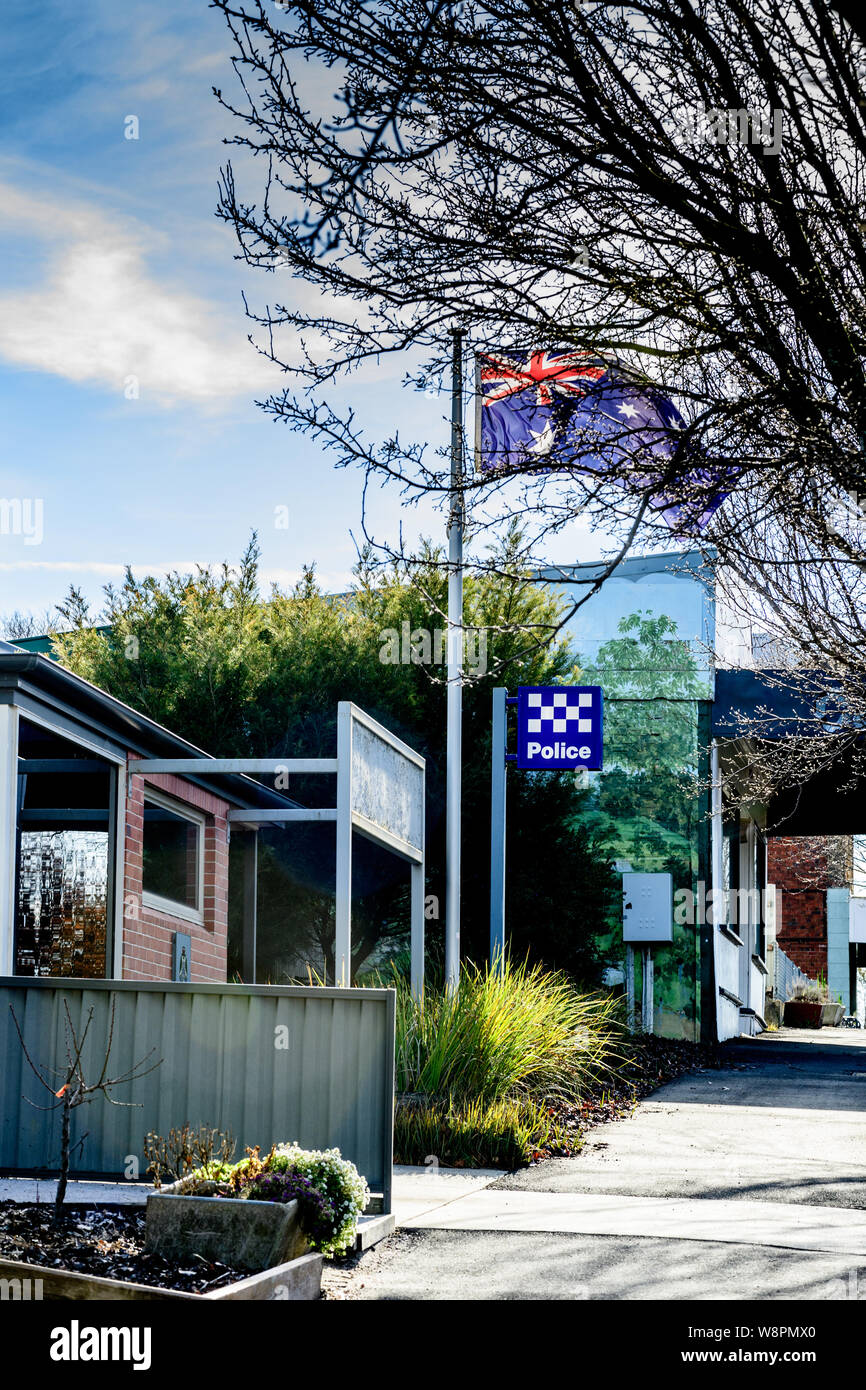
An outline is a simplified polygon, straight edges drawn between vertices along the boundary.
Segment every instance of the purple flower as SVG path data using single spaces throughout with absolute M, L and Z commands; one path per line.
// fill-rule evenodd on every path
M 289 1171 L 264 1173 L 245 1186 L 245 1196 L 249 1199 L 286 1203 L 297 1200 L 301 1228 L 315 1247 L 332 1239 L 336 1228 L 336 1214 L 332 1205 L 313 1184 L 310 1179 Z

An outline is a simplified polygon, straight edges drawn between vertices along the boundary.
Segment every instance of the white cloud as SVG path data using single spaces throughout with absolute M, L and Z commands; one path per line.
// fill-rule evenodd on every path
M 119 392 L 137 387 L 141 400 L 167 404 L 180 400 L 212 407 L 235 397 L 265 394 L 279 385 L 280 373 L 247 343 L 244 322 L 238 315 L 235 333 L 228 332 L 220 309 L 182 287 L 161 282 L 147 262 L 161 246 L 160 236 L 133 220 L 110 216 L 86 202 L 63 202 L 33 195 L 0 182 L 0 230 L 42 241 L 44 264 L 42 283 L 18 291 L 0 290 L 0 356 L 20 367 L 50 373 L 77 383 L 98 385 Z
M 89 575 L 107 581 L 124 578 L 127 565 L 117 562 L 79 561 L 22 561 L 0 561 L 0 572 L 43 571 L 64 574 L 72 580 L 77 576 Z M 171 572 L 194 573 L 199 564 L 219 568 L 216 562 L 181 560 L 173 562 L 133 563 L 131 567 L 135 576 L 140 579 L 146 575 L 163 576 Z M 284 589 L 292 588 L 302 578 L 302 569 L 262 566 L 259 572 L 260 590 L 265 594 L 272 583 Z M 336 570 L 321 572 L 317 571 L 317 581 L 325 592 L 343 593 L 353 582 L 350 570 Z
M 87 561 L 10 561 L 0 563 L 0 571 L 47 571 L 74 574 L 90 574 L 107 578 L 123 578 L 126 568 L 124 563 Z M 192 572 L 196 567 L 196 561 L 181 561 L 176 563 L 164 563 L 133 567 L 135 574 L 165 574 L 176 570 L 183 573 Z

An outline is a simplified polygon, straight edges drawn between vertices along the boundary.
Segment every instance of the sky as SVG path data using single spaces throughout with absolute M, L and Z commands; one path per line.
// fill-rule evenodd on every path
M 6 8 L 0 45 L 0 500 L 0 583 L 0 616 L 19 610 L 42 615 L 75 584 L 98 610 L 103 584 L 120 580 L 127 563 L 140 575 L 237 560 L 254 529 L 260 537 L 263 580 L 289 585 L 313 562 L 326 590 L 346 588 L 360 536 L 362 474 L 336 468 L 317 442 L 274 421 L 254 404 L 283 380 L 248 342 L 242 291 L 254 307 L 303 289 L 238 264 L 233 234 L 215 215 L 218 178 L 232 126 L 211 91 L 234 83 L 225 20 L 202 0 L 79 0 L 36 0 Z M 448 441 L 447 404 L 401 387 L 402 365 L 395 360 L 368 374 L 356 402 L 366 433 L 377 440 L 399 429 L 436 446 Z M 396 491 L 370 498 L 369 525 L 377 537 L 395 541 L 401 518 L 409 535 L 443 533 L 444 519 L 434 511 L 404 514 Z M 555 563 L 597 558 L 602 543 L 578 522 L 559 539 Z

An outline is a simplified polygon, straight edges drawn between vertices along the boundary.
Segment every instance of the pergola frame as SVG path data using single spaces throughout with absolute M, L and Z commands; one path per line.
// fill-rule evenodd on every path
M 174 775 L 198 777 L 225 774 L 337 774 L 337 805 L 332 808 L 242 808 L 228 812 L 229 824 L 251 830 L 244 863 L 244 973 L 255 983 L 257 919 L 256 882 L 258 829 L 262 825 L 308 822 L 336 822 L 335 982 L 338 987 L 351 986 L 351 949 L 352 835 L 354 830 L 409 862 L 411 874 L 411 988 L 416 997 L 422 996 L 424 977 L 425 841 L 424 831 L 425 759 L 350 701 L 339 702 L 337 758 L 169 759 L 136 759 L 129 763 L 129 775 Z M 370 761 L 370 750 L 380 750 L 378 765 Z M 403 769 L 405 786 L 398 774 Z

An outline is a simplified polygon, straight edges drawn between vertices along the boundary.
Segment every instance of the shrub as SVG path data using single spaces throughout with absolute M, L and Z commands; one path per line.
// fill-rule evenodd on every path
M 825 972 L 819 972 L 815 981 L 805 983 L 801 981 L 793 987 L 791 1001 L 815 1003 L 843 1003 L 841 995 L 832 995 L 828 987 L 827 978 Z
M 161 1187 L 163 1173 L 175 1181 L 195 1171 L 208 1168 L 210 1177 L 219 1169 L 228 1165 L 237 1146 L 233 1134 L 204 1126 L 194 1129 L 187 1123 L 179 1129 L 172 1128 L 166 1138 L 152 1131 L 144 1137 L 144 1154 L 148 1161 L 147 1172 L 153 1175 L 155 1189 Z
M 215 1194 L 251 1199 L 261 1193 L 263 1200 L 288 1201 L 298 1196 L 300 1223 L 313 1249 L 325 1254 L 344 1253 L 354 1242 L 358 1218 L 368 1204 L 370 1193 L 366 1182 L 351 1162 L 342 1158 L 338 1149 L 323 1151 L 305 1150 L 294 1143 L 275 1146 L 263 1158 L 258 1148 L 247 1151 L 246 1157 L 233 1165 L 211 1162 L 189 1175 L 187 1191 L 205 1188 L 211 1192 L 215 1183 L 219 1185 Z M 281 1195 L 289 1192 L 293 1181 L 298 1187 L 291 1195 Z M 306 1196 L 315 1191 L 320 1201 Z
M 421 1001 L 413 997 L 407 979 L 396 971 L 384 981 L 397 991 L 396 1066 L 399 1097 L 395 1120 L 395 1151 L 398 1162 L 423 1163 L 431 1154 L 445 1164 L 513 1167 L 529 1163 L 542 1152 L 573 1150 L 574 1142 L 563 1135 L 551 1117 L 550 1104 L 559 1101 L 575 1102 L 601 1085 L 612 1083 L 630 1055 L 621 1001 L 609 995 L 582 992 L 564 972 L 507 960 L 501 973 L 464 963 L 456 991 L 427 987 Z
M 413 998 L 407 982 L 396 976 L 391 982 L 397 988 L 397 1083 L 399 1092 L 490 1102 L 519 1098 L 577 1098 L 593 1085 L 613 1075 L 625 1057 L 624 1031 L 620 1002 L 608 995 L 582 993 L 565 973 L 507 961 L 501 973 L 464 964 L 457 990 L 427 989 L 421 1002 Z
M 547 1110 L 532 1100 L 476 1101 L 434 1100 L 425 1103 L 411 1102 L 398 1104 L 395 1116 L 395 1162 L 422 1166 L 432 1157 L 443 1165 L 457 1167 L 500 1167 L 508 1169 L 527 1165 L 544 1151 L 573 1149 Z
M 370 1193 L 366 1182 L 352 1163 L 342 1158 L 337 1148 L 317 1152 L 302 1149 L 296 1144 L 282 1144 L 270 1156 L 269 1170 L 276 1172 L 290 1172 L 309 1179 L 313 1186 L 329 1201 L 334 1213 L 334 1235 L 327 1243 L 316 1247 L 324 1253 L 341 1253 L 348 1249 L 354 1241 L 358 1218 L 368 1205 Z

